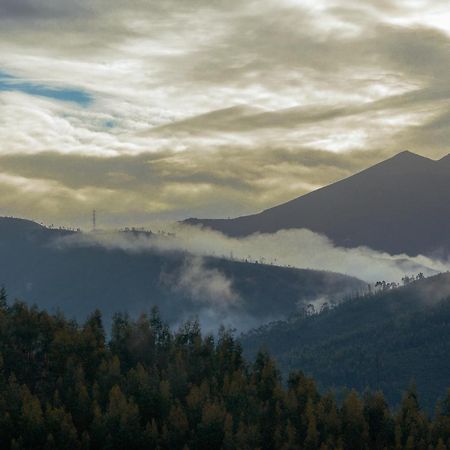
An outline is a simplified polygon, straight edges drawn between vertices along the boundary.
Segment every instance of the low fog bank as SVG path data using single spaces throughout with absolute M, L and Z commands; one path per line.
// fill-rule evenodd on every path
M 86 248 L 90 251 L 97 247 L 112 253 L 107 258 L 118 258 L 118 252 L 126 256 L 119 271 L 140 271 L 142 279 L 153 277 L 152 283 L 145 283 L 145 292 L 152 304 L 128 302 L 126 308 L 134 316 L 156 304 L 172 327 L 177 327 L 187 320 L 197 318 L 205 332 L 215 333 L 223 325 L 244 332 L 272 321 L 283 320 L 308 308 L 316 310 L 367 290 L 367 283 L 374 284 L 380 280 L 399 283 L 405 275 L 423 274 L 429 276 L 448 271 L 450 264 L 423 256 L 391 255 L 364 248 L 348 249 L 337 247 L 326 237 L 307 230 L 286 230 L 268 235 L 254 235 L 243 238 L 229 238 L 218 232 L 180 224 L 157 224 L 152 227 L 153 232 L 143 230 L 101 231 L 75 234 L 56 239 L 53 245 L 62 249 Z M 332 273 L 316 272 L 303 275 L 278 267 L 288 267 L 340 273 L 354 278 L 341 277 Z M 238 261 L 254 263 L 240 265 Z M 137 282 L 128 280 L 127 285 Z
M 159 224 L 154 229 L 164 228 L 165 232 L 151 234 L 124 232 L 102 232 L 77 234 L 58 240 L 58 245 L 64 246 L 79 245 L 98 245 L 113 249 L 121 249 L 128 252 L 142 252 L 150 250 L 167 251 L 183 251 L 195 256 L 212 256 L 228 259 L 299 268 L 331 271 L 355 277 L 370 283 L 382 280 L 400 283 L 403 276 L 421 273 L 427 276 L 450 270 L 450 263 L 423 256 L 411 257 L 405 254 L 391 255 L 363 247 L 348 249 L 334 246 L 328 238 L 305 229 L 283 230 L 273 234 L 257 234 L 242 238 L 230 238 L 218 232 L 180 224 Z M 197 289 L 201 290 L 202 278 L 197 276 L 196 281 Z M 222 281 L 223 286 L 227 286 L 227 282 Z M 214 281 L 214 285 L 218 286 L 221 284 Z
M 174 325 L 175 328 L 182 326 L 186 320 L 198 320 L 205 332 L 210 333 L 217 332 L 218 324 L 241 331 L 248 330 L 261 324 L 261 318 L 253 317 L 245 310 L 241 296 L 235 289 L 233 285 L 233 280 L 228 277 L 221 271 L 216 268 L 211 268 L 206 265 L 203 257 L 199 256 L 185 257 L 181 267 L 176 272 L 162 272 L 160 279 L 162 285 L 175 294 L 189 298 L 192 303 L 192 313 L 184 312 Z M 263 319 L 264 323 L 268 318 Z

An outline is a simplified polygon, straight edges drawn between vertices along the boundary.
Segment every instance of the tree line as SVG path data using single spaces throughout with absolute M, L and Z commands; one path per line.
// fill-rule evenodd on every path
M 383 450 L 394 449 L 441 450 L 450 448 L 450 392 L 431 418 L 421 409 L 414 387 L 408 389 L 398 410 L 390 410 L 381 392 L 368 392 L 361 396 L 351 390 L 340 403 L 331 392 L 319 393 L 314 380 L 299 372 L 292 373 L 284 383 L 275 363 L 266 352 L 259 352 L 254 362 L 245 362 L 239 343 L 228 330 L 221 329 L 217 336 L 203 336 L 197 321 L 188 322 L 175 332 L 162 322 L 156 309 L 133 320 L 122 314 L 116 314 L 108 339 L 105 334 L 100 312 L 96 311 L 82 324 L 19 302 L 8 305 L 3 289 L 0 293 L 0 448 L 5 449 L 95 449 L 160 450 L 227 449 Z

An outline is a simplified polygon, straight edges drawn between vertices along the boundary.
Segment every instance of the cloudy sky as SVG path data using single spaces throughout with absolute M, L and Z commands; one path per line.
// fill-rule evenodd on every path
M 27 217 L 50 223 L 87 226 L 94 207 L 104 224 L 144 224 L 155 219 L 179 219 L 187 217 L 225 217 L 255 212 L 290 199 L 351 174 L 406 148 L 436 159 L 450 152 L 450 8 L 447 0 L 132 0 L 0 0 L 0 214 Z

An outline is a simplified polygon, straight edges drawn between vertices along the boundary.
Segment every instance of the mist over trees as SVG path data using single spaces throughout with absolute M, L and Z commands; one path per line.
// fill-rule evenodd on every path
M 100 312 L 96 310 L 83 325 L 18 302 L 8 306 L 4 290 L 0 300 L 0 440 L 3 449 L 183 449 L 303 449 L 307 450 L 416 449 L 447 449 L 450 443 L 450 393 L 438 407 L 432 419 L 422 410 L 414 386 L 407 391 L 398 410 L 391 411 L 381 392 L 367 393 L 362 397 L 352 390 L 339 404 L 331 393 L 320 394 L 314 381 L 299 372 L 291 373 L 286 384 L 282 382 L 277 366 L 267 353 L 259 352 L 252 365 L 244 360 L 239 342 L 223 328 L 216 338 L 203 336 L 197 322 L 188 322 L 174 333 L 161 321 L 157 309 L 132 321 L 125 315 L 115 315 L 109 339 L 106 339 Z
M 403 287 L 392 287 L 391 283 L 381 282 L 371 290 L 335 305 L 323 304 L 320 309 L 307 309 L 286 321 L 273 322 L 244 334 L 241 339 L 246 357 L 253 359 L 261 347 L 268 349 L 276 359 L 283 375 L 287 376 L 290 371 L 300 369 L 315 379 L 321 390 L 334 389 L 339 396 L 347 390 L 352 388 L 363 393 L 365 389 L 382 390 L 389 404 L 395 407 L 400 404 L 405 387 L 414 381 L 425 408 L 432 413 L 437 400 L 441 398 L 450 378 L 450 363 L 447 356 L 450 350 L 450 274 L 443 274 L 425 279 L 421 273 L 415 276 L 404 276 Z
M 193 316 L 198 316 L 205 328 L 209 321 L 214 328 L 217 321 L 228 319 L 228 323 L 241 330 L 248 329 L 276 318 L 287 317 L 298 309 L 298 304 L 307 303 L 319 296 L 340 297 L 348 293 L 364 288 L 365 283 L 355 278 L 330 272 L 280 267 L 229 260 L 211 257 L 198 258 L 186 252 L 151 249 L 144 251 L 128 251 L 90 243 L 65 246 L 60 238 L 68 233 L 57 230 L 50 230 L 30 221 L 0 218 L 0 247 L 4 258 L 0 258 L 0 283 L 5 283 L 12 298 L 20 298 L 50 311 L 61 310 L 68 316 L 82 320 L 96 307 L 102 310 L 105 324 L 110 325 L 114 313 L 118 311 L 127 312 L 134 317 L 154 305 L 158 306 L 166 321 L 172 325 Z M 79 239 L 80 235 L 69 232 L 69 237 Z

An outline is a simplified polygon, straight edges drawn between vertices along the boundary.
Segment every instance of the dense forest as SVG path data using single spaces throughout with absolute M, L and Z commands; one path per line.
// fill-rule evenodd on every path
M 2 449 L 183 449 L 306 449 L 310 450 L 411 449 L 450 449 L 450 395 L 437 406 L 432 419 L 421 409 L 414 387 L 406 391 L 400 407 L 393 412 L 380 392 L 367 393 L 361 397 L 351 390 L 339 404 L 331 393 L 320 394 L 313 380 L 298 372 L 292 373 L 284 384 L 274 362 L 265 352 L 260 352 L 252 365 L 245 361 L 239 344 L 228 331 L 222 329 L 216 337 L 202 335 L 197 322 L 189 322 L 173 333 L 161 320 L 156 309 L 134 321 L 123 315 L 115 315 L 109 339 L 106 339 L 100 312 L 96 310 L 83 325 L 18 302 L 8 304 L 4 290 L 0 295 L 0 440 Z
M 340 399 L 340 393 L 351 387 L 362 393 L 365 389 L 382 390 L 390 406 L 396 407 L 400 404 L 405 387 L 414 382 L 424 408 L 432 412 L 437 401 L 449 385 L 450 373 L 450 274 L 444 273 L 427 279 L 421 277 L 412 281 L 405 277 L 405 286 L 391 289 L 387 283 L 376 291 L 349 299 L 333 308 L 324 307 L 320 313 L 297 315 L 290 320 L 273 323 L 250 332 L 240 339 L 246 358 L 253 359 L 261 347 L 265 348 L 276 358 L 279 369 L 285 377 L 293 370 L 301 369 L 305 374 L 314 378 L 321 391 L 333 389 Z

